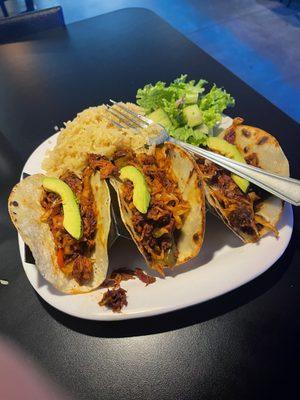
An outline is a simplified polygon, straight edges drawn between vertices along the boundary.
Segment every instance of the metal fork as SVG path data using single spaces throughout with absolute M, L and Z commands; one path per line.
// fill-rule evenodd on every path
M 296 206 L 300 206 L 300 181 L 296 179 L 285 177 L 245 164 L 236 161 L 215 153 L 175 139 L 171 137 L 165 129 L 160 125 L 155 123 L 150 119 L 145 116 L 131 110 L 122 103 L 111 100 L 112 105 L 106 105 L 108 112 L 118 120 L 109 118 L 110 122 L 123 129 L 130 128 L 139 133 L 141 129 L 147 128 L 154 124 L 158 129 L 158 135 L 150 140 L 150 144 L 154 144 L 158 145 L 168 141 L 175 143 L 191 153 L 205 158 L 230 171 L 233 173 L 242 177 L 272 194 Z

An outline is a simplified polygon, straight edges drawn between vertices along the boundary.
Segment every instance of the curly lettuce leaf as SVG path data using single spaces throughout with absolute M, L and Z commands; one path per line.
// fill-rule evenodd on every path
M 137 104 L 143 108 L 146 114 L 148 114 L 157 109 L 162 108 L 163 104 L 163 100 L 170 101 L 174 95 L 172 91 L 171 91 L 166 87 L 166 83 L 159 81 L 154 86 L 151 84 L 145 85 L 143 89 L 138 89 L 136 97 L 137 97 Z
M 204 129 L 202 132 L 199 128 L 199 130 L 195 130 L 191 128 L 186 125 L 186 126 L 173 129 L 170 130 L 170 135 L 176 139 L 185 142 L 192 144 L 196 146 L 205 145 L 207 138 L 207 133 Z
M 202 97 L 198 105 L 202 113 L 204 123 L 210 128 L 214 126 L 221 120 L 223 111 L 230 106 L 234 106 L 235 102 L 232 96 L 223 89 L 215 87 L 217 86 L 215 84 L 207 94 Z
M 138 89 L 136 97 L 137 99 L 137 104 L 143 108 L 147 115 L 161 107 L 166 113 L 170 112 L 170 119 L 174 118 L 176 111 L 180 110 L 181 101 L 183 102 L 186 95 L 194 94 L 197 95 L 201 94 L 205 90 L 203 86 L 207 83 L 204 79 L 197 82 L 193 80 L 186 82 L 187 75 L 182 75 L 176 79 L 167 87 L 165 82 L 159 81 L 154 85 L 150 84 L 146 85 L 143 89 Z
M 168 116 L 172 124 L 169 130 L 170 135 L 179 140 L 184 141 L 199 146 L 204 145 L 208 136 L 211 132 L 212 128 L 221 120 L 223 111 L 229 106 L 233 106 L 235 102 L 231 95 L 224 90 L 213 85 L 209 92 L 205 94 L 205 86 L 208 82 L 202 79 L 197 82 L 194 80 L 187 81 L 187 75 L 182 75 L 167 86 L 165 82 L 160 81 L 153 85 L 149 84 L 137 91 L 137 104 L 143 108 L 147 115 L 158 109 L 162 109 Z M 193 129 L 187 126 L 182 114 L 183 107 L 193 103 L 197 103 L 202 113 L 203 119 L 203 124 L 199 127 Z
M 182 113 L 176 102 L 176 100 L 172 100 L 168 101 L 165 99 L 164 98 L 162 108 L 167 114 L 174 128 L 178 127 L 181 123 L 182 117 Z
M 199 94 L 203 93 L 205 89 L 204 85 L 208 82 L 202 79 L 200 79 L 196 84 L 195 80 L 186 81 L 187 79 L 187 75 L 185 74 L 176 79 L 170 84 L 170 88 L 171 88 L 175 91 L 177 95 L 177 99 L 184 98 L 185 95 L 190 93 Z

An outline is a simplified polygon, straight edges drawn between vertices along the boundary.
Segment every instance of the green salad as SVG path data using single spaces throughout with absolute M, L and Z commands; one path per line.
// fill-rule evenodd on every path
M 179 140 L 187 142 L 198 146 L 206 144 L 206 139 L 212 132 L 212 128 L 221 120 L 223 111 L 230 106 L 234 106 L 235 102 L 231 95 L 223 89 L 213 85 L 208 92 L 205 88 L 207 81 L 202 79 L 197 82 L 194 80 L 187 81 L 187 75 L 181 75 L 168 86 L 163 82 L 159 81 L 155 85 L 147 84 L 144 88 L 137 91 L 137 104 L 143 108 L 147 116 L 155 122 L 159 123 L 165 127 L 171 136 Z

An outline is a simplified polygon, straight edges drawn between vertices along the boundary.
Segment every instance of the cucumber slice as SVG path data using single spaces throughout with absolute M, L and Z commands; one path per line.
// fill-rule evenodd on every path
M 148 115 L 149 118 L 156 123 L 160 124 L 161 125 L 166 129 L 168 130 L 169 129 L 172 127 L 172 124 L 168 116 L 164 110 L 160 108 L 156 110 Z
M 198 106 L 195 104 L 194 104 L 184 108 L 182 112 L 183 114 L 183 116 L 188 126 L 192 128 L 202 123 L 202 113 Z
M 185 96 L 184 100 L 186 104 L 196 104 L 198 101 L 198 92 L 187 92 L 185 95 Z

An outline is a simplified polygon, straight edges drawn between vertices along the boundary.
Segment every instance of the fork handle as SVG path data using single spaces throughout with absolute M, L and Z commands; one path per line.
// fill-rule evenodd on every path
M 296 206 L 300 206 L 300 181 L 292 178 L 282 176 L 265 171 L 259 168 L 244 164 L 220 155 L 192 145 L 187 143 L 176 140 L 172 138 L 171 141 L 182 147 L 191 153 L 208 159 L 234 173 L 235 174 L 240 176 L 278 197 Z

